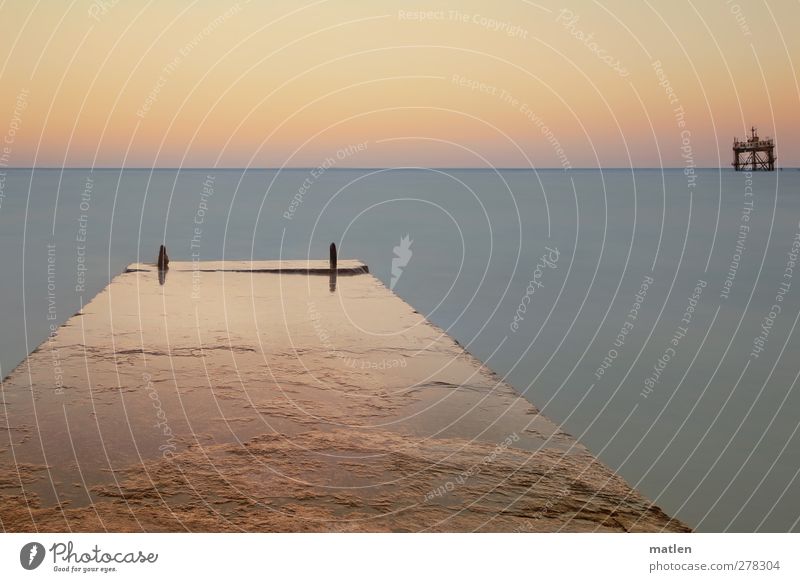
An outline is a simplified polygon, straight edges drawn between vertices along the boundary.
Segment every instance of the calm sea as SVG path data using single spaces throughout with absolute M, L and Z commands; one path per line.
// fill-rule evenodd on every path
M 622 476 L 671 513 L 702 531 L 797 531 L 800 514 L 800 413 L 800 345 L 794 332 L 800 313 L 800 202 L 800 172 L 793 170 L 754 175 L 706 169 L 688 177 L 680 170 L 348 170 L 331 168 L 314 170 L 6 170 L 0 180 L 0 364 L 4 376 L 47 337 L 50 323 L 62 324 L 131 262 L 155 260 L 159 243 L 165 241 L 173 260 L 216 259 L 326 257 L 329 242 L 337 241 L 340 257 L 363 259 L 378 278 L 485 362 Z

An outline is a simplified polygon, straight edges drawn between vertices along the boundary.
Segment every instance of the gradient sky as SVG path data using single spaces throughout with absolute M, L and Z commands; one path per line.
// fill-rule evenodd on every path
M 0 7 L 0 132 L 7 166 L 314 166 L 338 155 L 337 166 L 559 167 L 636 166 L 730 166 L 732 138 L 752 125 L 777 140 L 779 166 L 800 166 L 800 91 L 795 67 L 800 61 L 800 4 L 796 1 L 591 1 L 529 2 L 524 0 L 403 2 L 376 1 L 116 1 L 10 0 Z M 353 144 L 367 144 L 358 151 L 342 151 Z

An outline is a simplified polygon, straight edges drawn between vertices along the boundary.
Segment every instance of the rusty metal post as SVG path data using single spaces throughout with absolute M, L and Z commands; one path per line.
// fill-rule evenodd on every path
M 167 254 L 165 245 L 161 245 L 159 252 L 157 265 L 159 270 L 164 270 L 168 269 L 169 259 Z

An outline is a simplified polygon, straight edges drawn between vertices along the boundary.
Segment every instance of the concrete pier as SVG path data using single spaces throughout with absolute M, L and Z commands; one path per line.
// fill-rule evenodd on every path
M 6 531 L 688 531 L 685 525 L 667 516 L 542 415 L 508 385 L 373 277 L 361 262 L 338 259 L 336 285 L 330 285 L 330 261 L 172 262 L 161 286 L 157 265 L 133 265 L 61 327 L 2 382 L 0 417 L 0 525 Z

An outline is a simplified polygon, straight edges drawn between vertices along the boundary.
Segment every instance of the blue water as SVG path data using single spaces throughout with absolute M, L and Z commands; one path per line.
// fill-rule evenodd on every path
M 165 241 L 173 260 L 243 259 L 326 257 L 329 242 L 337 241 L 340 257 L 362 258 L 378 278 L 391 285 L 393 250 L 406 234 L 411 238 L 410 257 L 395 282 L 394 291 L 451 334 L 648 497 L 701 531 L 800 531 L 800 452 L 798 431 L 800 348 L 792 332 L 800 314 L 800 274 L 790 257 L 800 218 L 800 171 L 750 175 L 723 170 L 700 170 L 692 180 L 679 170 L 551 170 L 538 172 L 515 170 L 256 170 L 7 170 L 0 194 L 0 362 L 4 376 L 46 337 L 49 323 L 65 321 L 131 262 L 155 260 L 159 243 Z M 55 263 L 48 290 L 48 257 Z M 651 278 L 644 297 L 636 295 Z

